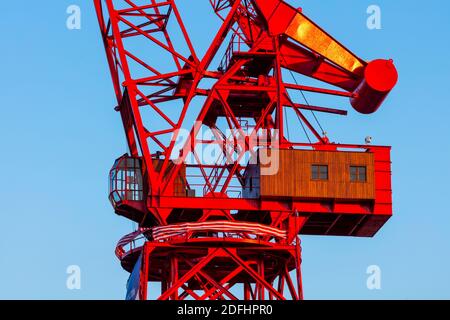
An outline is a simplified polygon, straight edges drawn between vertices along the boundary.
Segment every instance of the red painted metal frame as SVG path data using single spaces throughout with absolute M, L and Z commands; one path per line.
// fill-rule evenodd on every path
M 376 215 L 380 217 L 375 223 L 375 233 L 392 214 L 390 187 L 390 160 L 388 147 L 330 144 L 329 139 L 310 122 L 303 111 L 322 112 L 346 116 L 345 110 L 313 106 L 295 101 L 293 92 L 305 91 L 364 101 L 363 91 L 357 90 L 365 81 L 363 71 L 352 72 L 345 70 L 319 54 L 291 40 L 285 34 L 273 34 L 272 29 L 282 22 L 274 20 L 268 21 L 264 14 L 273 3 L 285 4 L 280 0 L 209 0 L 215 12 L 222 20 L 221 25 L 203 57 L 198 57 L 175 0 L 148 0 L 147 4 L 134 0 L 94 0 L 118 104 L 116 109 L 121 115 L 131 156 L 142 159 L 142 171 L 146 201 L 138 204 L 115 203 L 117 212 L 140 223 L 141 227 L 170 224 L 184 216 L 190 221 L 204 221 L 219 217 L 226 220 L 249 219 L 287 230 L 291 244 L 272 243 L 269 247 L 250 246 L 245 240 L 234 241 L 233 246 L 216 246 L 207 240 L 193 248 L 189 241 L 182 245 L 178 244 L 146 242 L 142 249 L 144 254 L 141 289 L 141 298 L 147 298 L 147 280 L 160 281 L 162 290 L 161 299 L 183 299 L 190 295 L 195 299 L 237 298 L 228 291 L 237 283 L 243 284 L 243 297 L 247 299 L 284 298 L 284 282 L 288 286 L 292 299 L 302 299 L 300 260 L 300 245 L 297 236 L 311 216 L 327 217 L 331 214 L 336 216 L 328 230 L 343 216 L 360 216 L 348 236 L 372 235 L 369 230 L 365 235 L 356 229 Z M 261 130 L 278 130 L 278 136 L 255 147 L 288 149 L 305 148 L 320 150 L 341 150 L 348 149 L 374 153 L 376 157 L 377 199 L 372 203 L 336 199 L 330 203 L 322 200 L 250 199 L 230 196 L 236 183 L 243 187 L 243 178 L 246 168 L 242 163 L 245 154 L 253 154 L 256 149 L 251 146 L 248 137 L 256 136 Z M 275 274 L 280 279 L 275 290 L 273 279 L 266 278 L 264 260 L 272 251 L 283 252 L 291 257 L 293 262 Z M 183 167 L 197 172 L 195 178 L 184 182 L 188 185 L 201 185 L 204 193 L 195 197 L 175 196 L 175 182 Z M 298 117 L 299 126 L 306 128 L 315 138 L 314 142 L 305 143 L 291 140 L 285 127 L 288 108 Z M 289 83 L 283 80 L 283 70 L 287 70 L 337 86 L 339 91 Z M 220 280 L 201 270 L 217 259 L 224 265 L 232 260 L 238 267 Z M 223 146 L 221 155 L 214 164 L 203 162 L 196 148 L 214 144 Z M 151 263 L 153 255 L 168 257 L 171 273 L 151 279 L 153 270 Z M 178 150 L 176 144 L 188 115 L 193 116 L 199 101 L 202 97 L 201 107 L 183 147 Z M 160 50 L 158 57 L 159 64 L 142 48 L 134 50 L 138 43 Z M 223 46 L 227 52 L 218 71 L 210 69 L 213 60 L 221 55 Z M 214 129 L 213 139 L 203 139 L 198 135 L 204 126 Z M 261 253 L 262 258 L 255 260 L 238 252 L 249 252 L 250 248 Z M 188 283 L 193 278 L 202 291 L 203 295 L 190 288 Z M 145 122 L 143 111 L 152 111 L 151 123 Z M 242 111 L 235 102 L 246 100 L 249 105 Z M 290 271 L 296 271 L 297 288 L 289 275 Z M 230 151 L 227 144 L 228 140 L 239 141 Z M 245 270 L 246 276 L 237 281 L 232 280 Z M 198 259 L 200 254 L 200 260 L 197 264 L 185 257 L 194 256 Z M 253 122 L 250 127 L 243 124 L 243 118 Z M 272 260 L 279 263 L 283 259 L 275 255 Z M 206 88 L 203 79 L 213 84 Z M 288 6 L 292 14 L 300 12 Z M 201 248 L 207 250 L 204 254 L 197 252 Z M 129 254 L 128 259 L 136 259 L 135 255 Z M 181 259 L 184 270 L 178 269 Z M 252 282 L 256 283 L 256 289 L 250 288 Z M 227 129 L 231 132 L 231 136 L 224 135 Z M 193 160 L 185 166 L 189 156 Z M 262 220 L 268 213 L 270 220 Z M 224 126 L 218 119 L 225 119 Z
M 209 299 L 213 300 L 222 299 L 238 300 L 235 291 L 240 291 L 240 295 L 246 300 L 285 300 L 287 296 L 294 300 L 303 300 L 303 294 L 301 276 L 301 250 L 300 241 L 298 236 L 291 245 L 275 243 L 254 243 L 244 240 L 220 241 L 220 246 L 211 239 L 204 239 L 201 245 L 190 246 L 190 242 L 184 242 L 183 245 L 148 241 L 136 250 L 142 251 L 143 256 L 141 270 L 139 295 L 141 300 L 147 300 L 149 282 L 154 293 L 161 291 L 158 300 L 183 300 L 189 297 L 199 300 Z M 122 259 L 134 260 L 131 252 Z M 216 267 L 218 263 L 223 266 L 228 266 L 219 271 Z M 153 283 L 162 285 L 153 289 Z M 155 270 L 167 270 L 167 272 L 159 272 Z M 274 260 L 277 264 L 273 265 Z

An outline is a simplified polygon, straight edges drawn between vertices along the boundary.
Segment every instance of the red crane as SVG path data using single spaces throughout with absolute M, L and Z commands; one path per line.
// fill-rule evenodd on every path
M 397 83 L 397 73 L 392 60 L 376 60 L 368 63 L 357 56 L 295 8 L 281 0 L 209 0 L 222 25 L 201 57 L 190 38 L 176 0 L 94 0 L 115 91 L 130 153 L 117 159 L 110 173 L 110 198 L 116 213 L 138 223 L 140 229 L 119 241 L 116 252 L 124 269 L 136 275 L 139 280 L 138 297 L 147 300 L 149 282 L 153 293 L 160 290 L 159 299 L 239 299 L 253 300 L 303 298 L 300 235 L 372 237 L 392 215 L 390 147 L 333 143 L 309 119 L 319 112 L 346 116 L 346 110 L 312 105 L 298 98 L 305 92 L 349 98 L 355 111 L 366 114 L 374 113 Z M 301 85 L 295 76 L 317 80 L 325 84 L 321 87 Z

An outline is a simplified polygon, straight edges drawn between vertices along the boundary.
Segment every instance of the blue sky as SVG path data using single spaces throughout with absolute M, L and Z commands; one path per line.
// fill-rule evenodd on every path
M 107 174 L 115 158 L 126 152 L 120 119 L 114 111 L 114 96 L 92 3 L 86 0 L 56 1 L 47 0 L 31 5 L 25 1 L 7 2 L 2 5 L 0 69 L 1 73 L 0 142 L 2 177 L 0 185 L 0 298 L 53 299 L 124 299 L 127 276 L 114 256 L 115 242 L 133 227 L 130 222 L 115 215 L 107 199 Z M 400 83 L 379 112 L 369 117 L 350 112 L 348 118 L 320 117 L 332 140 L 360 144 L 367 135 L 373 136 L 376 144 L 393 145 L 393 178 L 395 215 L 374 239 L 303 237 L 303 269 L 305 297 L 309 299 L 433 299 L 450 298 L 450 212 L 448 208 L 450 172 L 450 151 L 449 134 L 450 104 L 449 99 L 450 61 L 447 57 L 450 47 L 450 3 L 434 0 L 423 2 L 377 0 L 290 1 L 303 8 L 305 13 L 364 59 L 393 58 L 400 73 Z M 199 1 L 180 0 L 182 14 L 197 46 L 205 48 L 213 33 L 205 32 L 217 26 L 217 21 L 208 7 Z M 380 5 L 382 12 L 382 31 L 366 29 L 366 8 L 372 4 Z M 382 273 L 382 290 L 369 291 L 366 287 L 366 267 L 374 264 L 380 266 Z M 80 5 L 82 12 L 82 29 L 71 31 L 66 28 L 66 8 L 72 4 Z M 82 290 L 67 290 L 66 285 L 66 267 L 79 264 L 81 270 Z M 311 103 L 322 102 L 310 97 Z M 200 14 L 204 24 L 198 24 Z

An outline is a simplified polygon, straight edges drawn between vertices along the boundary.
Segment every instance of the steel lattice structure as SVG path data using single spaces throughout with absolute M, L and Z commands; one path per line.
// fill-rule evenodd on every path
M 116 110 L 120 112 L 130 153 L 118 159 L 111 172 L 110 198 L 117 213 L 138 223 L 140 229 L 120 240 L 116 253 L 125 269 L 131 272 L 141 254 L 139 297 L 146 300 L 148 283 L 160 283 L 161 299 L 238 299 L 302 299 L 300 234 L 372 237 L 392 215 L 390 164 L 390 147 L 333 143 L 309 121 L 306 112 L 319 112 L 346 115 L 347 111 L 296 102 L 296 93 L 301 92 L 348 97 L 354 109 L 366 115 L 375 112 L 397 82 L 397 72 L 391 60 L 375 60 L 367 64 L 294 7 L 281 0 L 209 0 L 221 24 L 205 53 L 200 56 L 184 22 L 176 0 L 94 0 L 118 104 Z M 368 196 L 322 196 L 314 194 L 306 196 L 263 196 L 262 176 L 255 181 L 251 170 L 261 170 L 261 159 L 283 151 L 309 150 L 316 155 L 339 154 L 352 157 L 351 151 L 371 155 L 367 181 L 371 184 Z M 332 85 L 334 89 L 302 85 L 285 80 L 286 71 Z M 289 136 L 286 126 L 294 114 L 298 131 L 303 127 L 316 141 L 296 141 Z M 234 287 L 241 288 L 242 294 L 238 297 L 230 291 Z M 358 179 L 359 168 L 350 177 Z M 205 148 L 214 156 L 204 157 Z M 143 245 L 135 245 L 140 237 Z

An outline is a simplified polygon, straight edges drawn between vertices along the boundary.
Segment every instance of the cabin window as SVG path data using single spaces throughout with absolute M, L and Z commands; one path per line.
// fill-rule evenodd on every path
M 351 182 L 367 182 L 367 168 L 364 166 L 350 166 L 350 178 Z
M 312 165 L 312 179 L 315 180 L 328 180 L 328 165 Z

